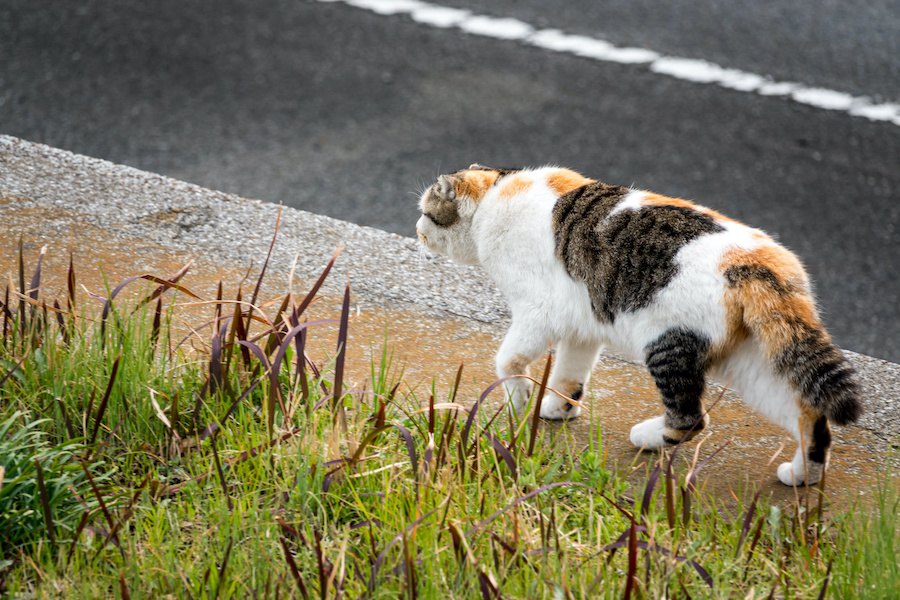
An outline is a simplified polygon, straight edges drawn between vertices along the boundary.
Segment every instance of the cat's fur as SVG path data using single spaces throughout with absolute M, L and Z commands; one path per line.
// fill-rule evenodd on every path
M 634 446 L 650 449 L 688 439 L 704 428 L 708 419 L 701 403 L 707 374 L 737 390 L 748 404 L 790 432 L 799 444 L 792 461 L 778 466 L 777 477 L 787 485 L 816 483 L 827 464 L 831 439 L 829 423 L 846 424 L 855 421 L 862 411 L 853 370 L 820 323 L 805 271 L 796 257 L 766 234 L 691 202 L 594 181 L 570 170 L 553 167 L 509 170 L 475 166 L 441 177 L 421 196 L 417 234 L 424 245 L 461 263 L 482 265 L 511 305 L 512 323 L 495 359 L 499 377 L 527 374 L 528 365 L 553 345 L 557 356 L 548 386 L 566 397 L 550 392 L 542 400 L 541 417 L 566 420 L 581 413 L 578 403 L 602 345 L 645 363 L 661 394 L 666 414 L 634 425 L 629 436 Z M 523 408 L 533 389 L 527 378 L 512 378 L 504 384 L 517 410 Z

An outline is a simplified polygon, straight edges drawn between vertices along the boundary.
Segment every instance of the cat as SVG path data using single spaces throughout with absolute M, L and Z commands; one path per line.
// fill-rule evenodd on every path
M 629 439 L 637 448 L 654 449 L 688 440 L 709 424 L 701 401 L 707 374 L 737 390 L 746 403 L 791 433 L 798 445 L 792 460 L 777 466 L 777 478 L 787 486 L 818 483 L 827 465 L 832 441 L 829 422 L 842 425 L 857 421 L 863 409 L 854 370 L 820 323 L 807 275 L 797 257 L 766 234 L 693 202 L 592 180 L 572 170 L 556 167 L 501 169 L 476 165 L 441 177 L 421 195 L 417 234 L 422 245 L 459 263 L 481 265 L 509 303 L 512 322 L 496 356 L 496 368 L 509 397 L 517 411 L 523 410 L 533 390 L 527 378 L 529 364 L 555 345 L 555 361 L 539 416 L 550 420 L 577 417 L 588 379 L 603 345 L 645 364 L 655 381 L 665 408 L 664 414 L 633 426 Z

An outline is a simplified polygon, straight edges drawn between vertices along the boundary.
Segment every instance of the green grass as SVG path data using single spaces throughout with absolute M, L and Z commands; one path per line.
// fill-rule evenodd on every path
M 549 431 L 528 412 L 519 419 L 498 405 L 502 389 L 493 384 L 479 399 L 456 395 L 457 382 L 439 382 L 445 396 L 419 396 L 401 384 L 402 375 L 386 350 L 374 355 L 365 389 L 348 389 L 343 379 L 349 288 L 339 322 L 301 324 L 318 285 L 304 298 L 284 298 L 268 316 L 255 305 L 263 276 L 242 304 L 217 298 L 204 317 L 191 316 L 193 334 L 177 333 L 188 291 L 174 278 L 143 281 L 142 297 L 128 304 L 114 298 L 104 319 L 103 302 L 76 301 L 74 269 L 70 268 L 70 296 L 60 304 L 40 296 L 40 264 L 26 287 L 23 259 L 18 290 L 7 290 L 3 304 L 0 370 L 0 591 L 14 597 L 287 597 L 460 598 L 781 597 L 894 598 L 898 590 L 898 486 L 887 474 L 874 506 L 819 516 L 817 506 L 776 506 L 750 493 L 737 507 L 693 488 L 683 461 L 663 455 L 638 485 L 607 469 L 597 422 L 589 440 L 574 441 L 564 430 Z M 305 357 L 312 346 L 330 348 L 331 363 L 316 366 Z

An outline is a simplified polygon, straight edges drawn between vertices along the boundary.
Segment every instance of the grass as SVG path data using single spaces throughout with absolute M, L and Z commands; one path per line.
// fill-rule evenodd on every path
M 268 257 L 253 290 L 202 302 L 181 281 L 187 269 L 169 277 L 129 278 L 100 297 L 81 298 L 70 261 L 67 296 L 60 301 L 42 297 L 42 253 L 33 273 L 27 273 L 21 243 L 18 279 L 2 298 L 0 361 L 0 591 L 13 597 L 371 598 L 640 598 L 897 597 L 898 489 L 887 464 L 876 506 L 832 515 L 816 502 L 780 507 L 751 492 L 734 507 L 693 486 L 704 463 L 682 461 L 683 448 L 660 457 L 638 485 L 607 469 L 597 422 L 587 442 L 542 427 L 533 406 L 518 416 L 496 402 L 503 391 L 496 381 L 477 399 L 457 394 L 463 367 L 442 397 L 434 386 L 427 398 L 409 390 L 385 348 L 373 357 L 364 389 L 349 389 L 344 379 L 350 296 L 347 286 L 339 319 L 308 321 L 308 309 L 337 256 L 337 252 L 309 293 L 259 303 Z M 324 365 L 309 360 L 310 349 L 326 346 L 332 358 Z M 135 300 L 119 301 L 122 290 L 141 288 Z

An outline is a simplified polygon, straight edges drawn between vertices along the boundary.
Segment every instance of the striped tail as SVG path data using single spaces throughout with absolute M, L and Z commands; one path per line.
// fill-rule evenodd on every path
M 802 268 L 794 256 L 782 248 L 767 248 L 763 257 L 757 251 L 732 261 L 724 271 L 729 286 L 726 299 L 733 308 L 739 310 L 744 327 L 752 333 L 762 346 L 774 369 L 788 380 L 797 391 L 806 406 L 838 425 L 856 422 L 863 412 L 854 369 L 835 345 L 819 320 Z

